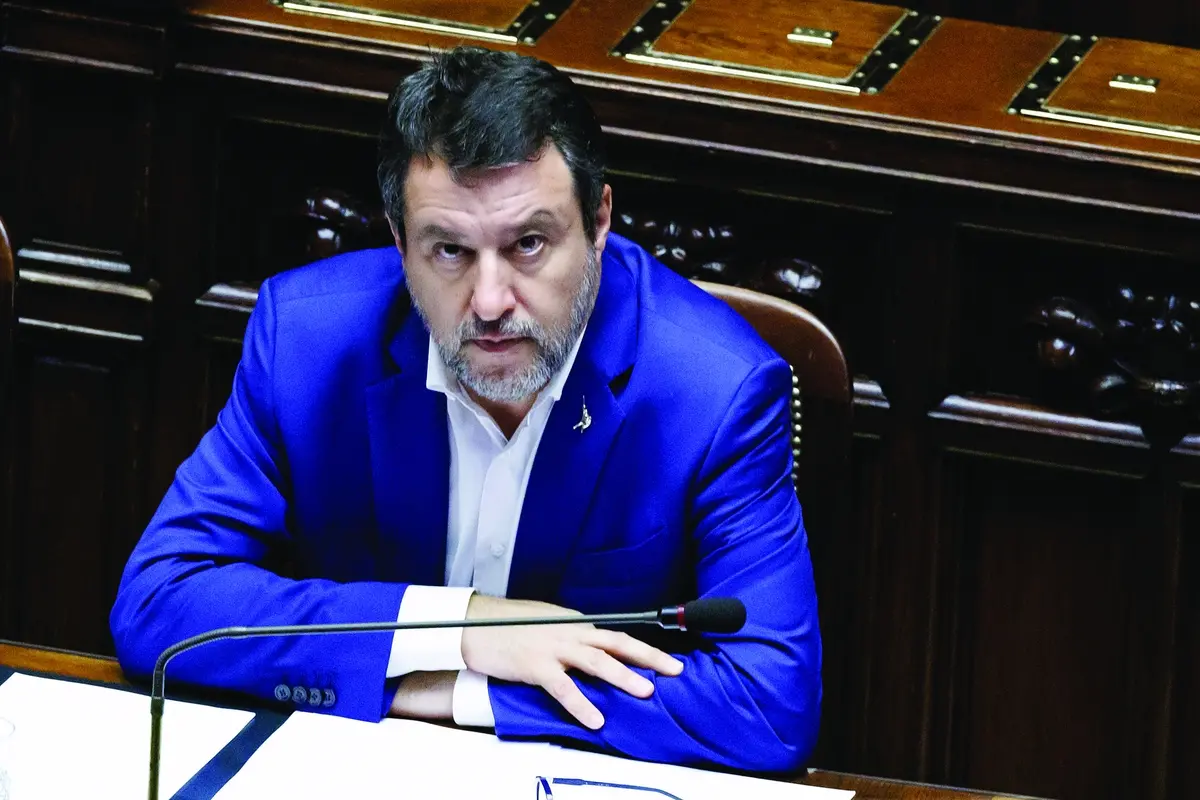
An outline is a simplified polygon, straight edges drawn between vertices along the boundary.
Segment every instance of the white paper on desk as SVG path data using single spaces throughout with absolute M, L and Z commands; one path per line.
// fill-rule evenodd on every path
M 472 800 L 534 800 L 536 767 L 555 748 L 542 744 L 502 743 L 494 736 L 406 720 L 389 719 L 376 723 L 296 711 L 259 749 L 217 795 L 215 800 L 260 800 L 265 797 L 285 797 L 289 800 L 349 798 L 411 798 L 415 800 L 449 800 L 460 797 Z
M 0 685 L 0 714 L 15 725 L 9 764 L 13 800 L 58 800 L 73 798 L 126 800 L 147 795 L 150 716 L 148 697 L 127 691 L 16 673 Z M 253 719 L 253 713 L 168 700 L 164 708 L 160 781 L 161 797 L 170 798 Z
M 541 772 L 545 776 L 655 788 L 685 800 L 725 800 L 746 798 L 756 800 L 847 800 L 855 795 L 853 791 L 837 790 L 670 765 L 645 762 L 562 748 L 557 748 L 550 774 Z M 555 800 L 648 800 L 665 800 L 661 794 L 637 792 L 631 797 L 617 792 L 602 794 L 600 787 L 568 787 L 553 792 Z
M 231 781 L 218 793 L 216 800 L 257 800 L 269 796 L 296 800 L 352 797 L 361 800 L 402 797 L 418 800 L 536 800 L 536 776 L 565 777 L 662 788 L 685 800 L 728 800 L 733 797 L 766 800 L 844 800 L 854 793 L 634 761 L 576 751 L 547 744 L 503 742 L 494 736 L 406 720 L 388 719 L 378 724 L 303 712 L 294 713 L 259 749 Z M 575 796 L 562 791 L 562 800 L 593 798 L 577 788 Z M 639 792 L 631 800 L 662 800 L 661 796 Z M 593 800 L 612 800 L 596 792 Z

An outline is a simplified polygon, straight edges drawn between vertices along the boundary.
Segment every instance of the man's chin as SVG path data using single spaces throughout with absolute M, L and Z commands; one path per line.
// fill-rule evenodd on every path
M 471 381 L 466 384 L 473 394 L 486 401 L 505 404 L 520 403 L 528 400 L 535 395 L 539 389 L 530 390 L 525 386 L 512 381 Z
M 515 396 L 523 393 L 525 397 L 536 393 L 537 388 L 531 392 L 524 390 L 530 379 L 528 375 L 532 365 L 527 364 L 511 367 L 497 368 L 494 364 L 485 366 L 469 363 L 470 369 L 462 382 L 479 396 L 498 402 L 515 402 L 525 398 Z

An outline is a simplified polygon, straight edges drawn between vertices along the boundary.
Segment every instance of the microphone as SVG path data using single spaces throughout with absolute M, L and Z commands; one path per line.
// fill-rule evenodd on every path
M 744 604 L 735 598 L 703 598 L 677 606 L 663 608 L 657 611 L 586 615 L 409 622 L 337 623 L 266 626 L 235 626 L 216 629 L 187 638 L 165 649 L 156 661 L 152 676 L 151 693 L 151 726 L 149 764 L 149 800 L 158 800 L 162 718 L 165 702 L 165 670 L 172 658 L 191 649 L 219 640 L 277 636 L 365 633 L 424 629 L 572 624 L 587 623 L 598 625 L 656 624 L 664 629 L 725 634 L 738 632 L 745 623 L 746 613 Z
M 658 613 L 656 622 L 665 628 L 678 630 L 725 634 L 736 633 L 744 626 L 746 618 L 746 610 L 743 602 L 734 598 L 703 598 L 679 606 L 663 608 Z

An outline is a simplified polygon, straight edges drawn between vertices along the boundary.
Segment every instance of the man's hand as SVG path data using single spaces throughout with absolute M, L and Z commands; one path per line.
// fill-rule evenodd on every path
M 599 629 L 588 623 L 574 624 L 463 629 L 462 654 L 468 669 L 499 679 L 541 686 L 569 713 L 589 729 L 599 729 L 604 723 L 603 715 L 585 696 L 567 673 L 568 669 L 578 669 L 603 680 L 639 698 L 648 698 L 655 688 L 651 682 L 625 665 L 632 664 L 669 676 L 679 675 L 684 665 L 671 656 L 623 633 Z M 498 598 L 476 594 L 470 598 L 466 619 L 508 618 L 542 616 L 578 616 L 579 612 L 546 603 Z

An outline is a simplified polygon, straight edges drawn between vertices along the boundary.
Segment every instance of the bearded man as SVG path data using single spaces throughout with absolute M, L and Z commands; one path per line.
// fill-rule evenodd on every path
M 821 651 L 810 557 L 791 474 L 788 367 L 737 314 L 611 231 L 612 193 L 605 181 L 601 127 L 577 87 L 554 67 L 533 58 L 466 47 L 445 52 L 397 85 L 388 105 L 377 176 L 396 247 L 346 254 L 275 276 L 262 285 L 228 404 L 179 473 L 128 562 L 110 620 L 119 658 L 130 675 L 146 675 L 162 649 L 186 637 L 222 626 L 471 619 L 646 610 L 698 597 L 729 596 L 744 601 L 749 620 L 736 635 L 650 637 L 580 624 L 248 639 L 223 642 L 183 654 L 171 664 L 175 679 L 276 699 L 285 705 L 376 721 L 389 714 L 495 729 L 497 736 L 574 742 L 641 759 L 762 771 L 795 770 L 811 753 L 819 723 Z

